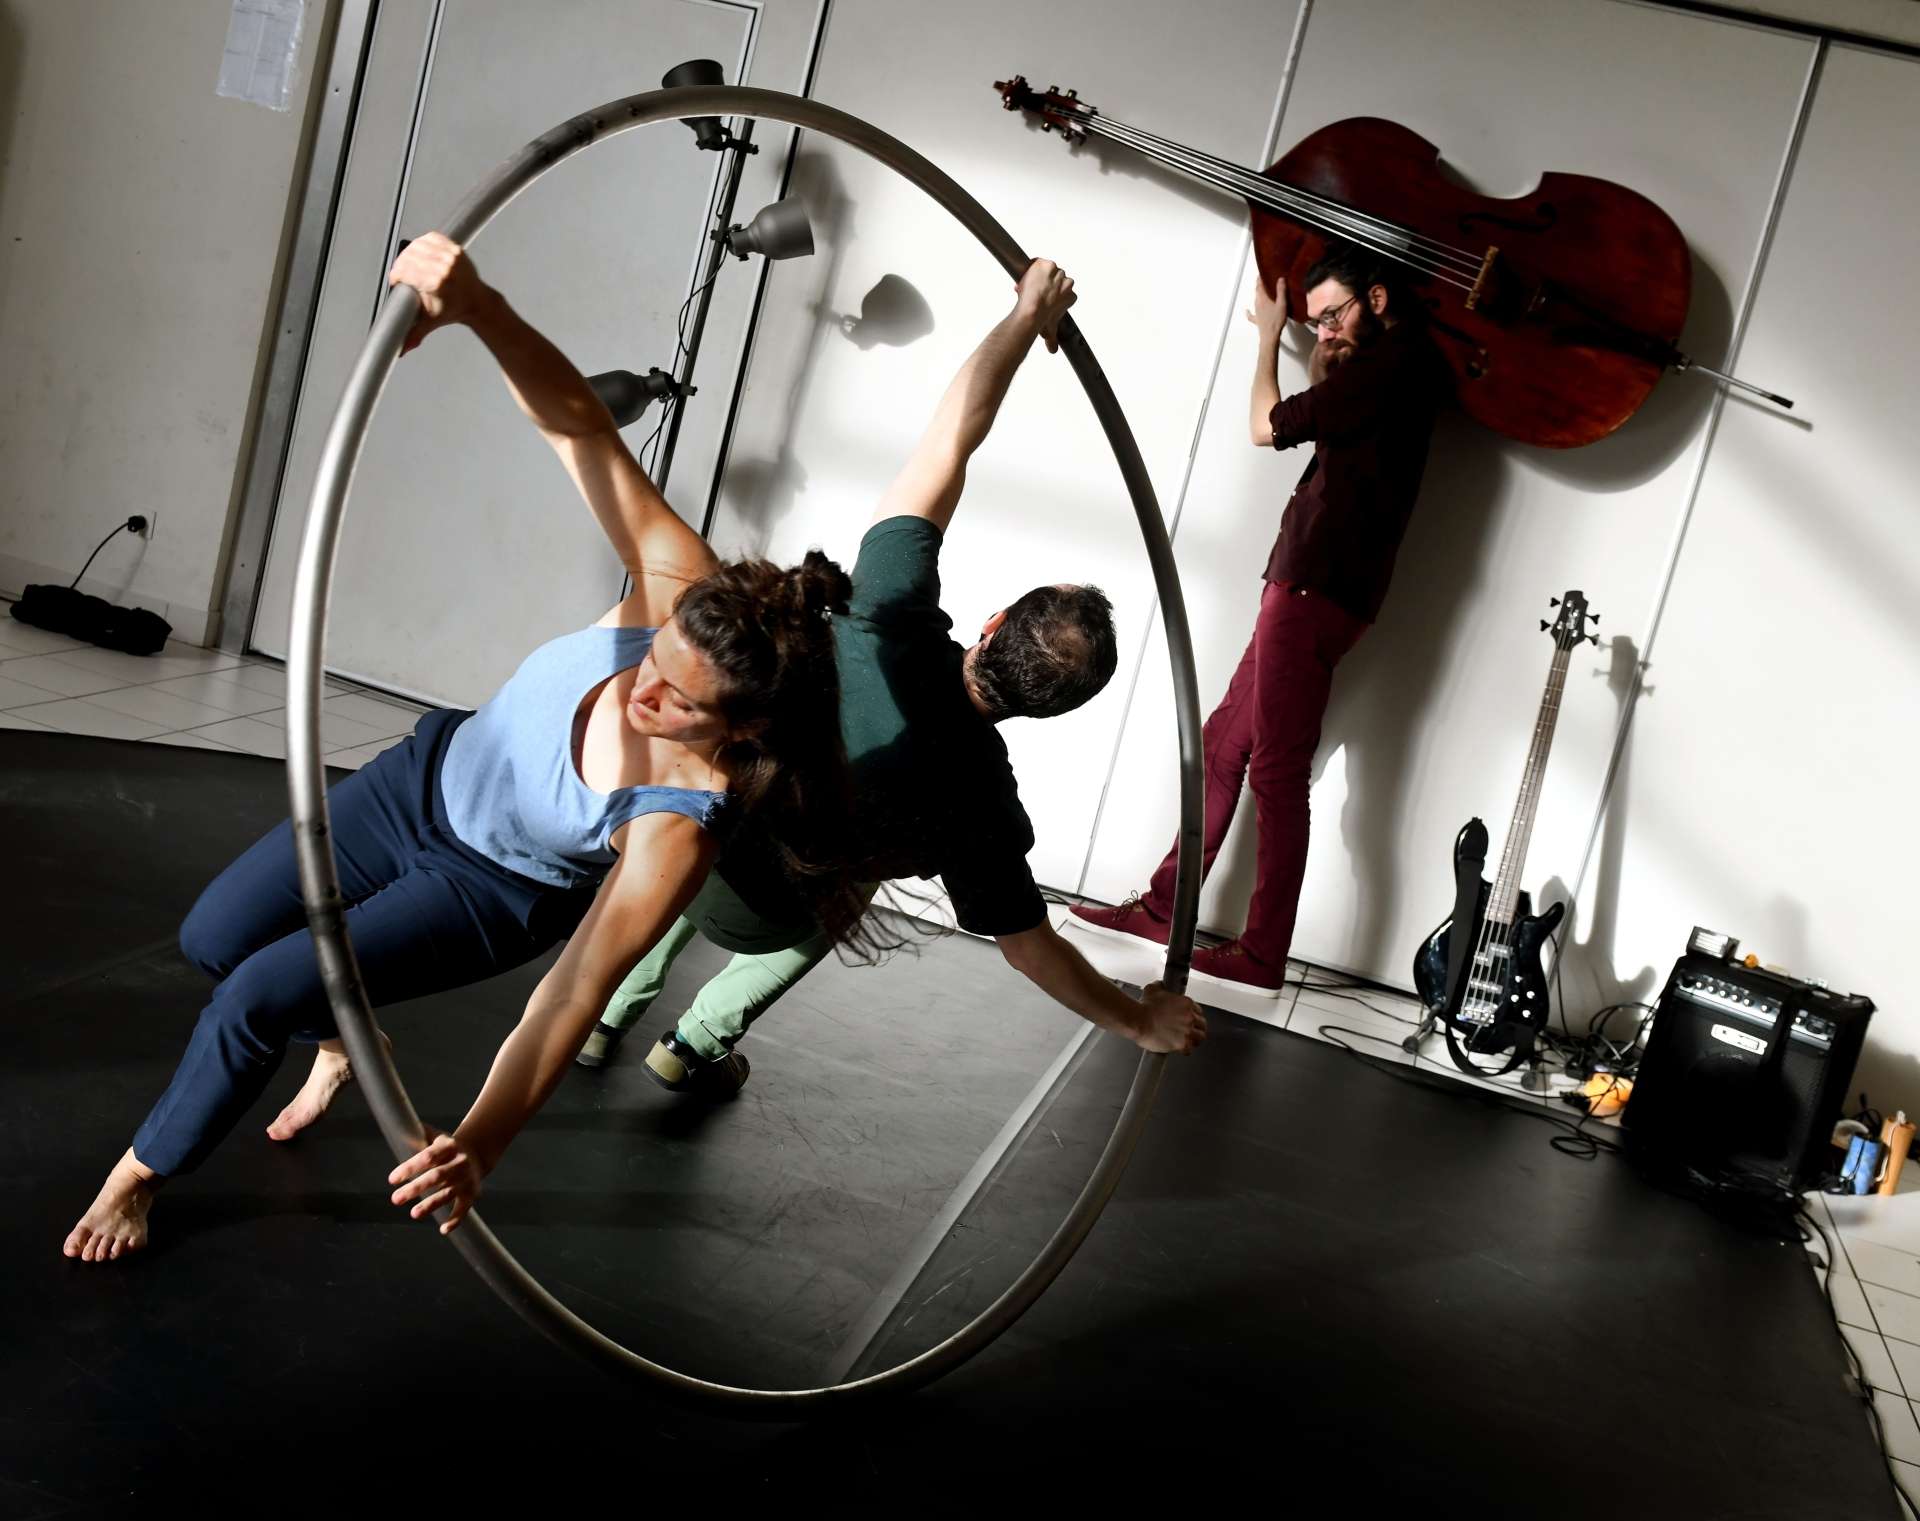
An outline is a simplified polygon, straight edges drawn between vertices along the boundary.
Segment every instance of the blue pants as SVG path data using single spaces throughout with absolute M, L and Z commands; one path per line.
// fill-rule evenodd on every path
M 553 888 L 498 866 L 460 841 L 449 828 L 437 781 L 446 744 L 465 713 L 439 710 L 423 716 L 414 733 L 329 791 L 329 809 L 342 893 L 350 905 L 346 920 L 370 1000 L 376 1007 L 465 985 L 523 964 L 571 934 L 592 901 L 593 888 Z M 248 849 L 204 891 L 180 930 L 183 953 L 218 981 L 169 1087 L 134 1137 L 135 1158 L 164 1177 L 190 1170 L 202 1161 L 266 1089 L 290 1042 L 315 1042 L 338 1034 L 320 978 L 300 892 L 290 824 L 282 824 Z

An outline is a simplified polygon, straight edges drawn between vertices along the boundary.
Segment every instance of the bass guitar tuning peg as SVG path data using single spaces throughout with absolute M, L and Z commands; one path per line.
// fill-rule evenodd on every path
M 1597 647 L 1601 642 L 1599 637 L 1596 633 L 1592 635 L 1588 636 L 1590 642 Z
M 1560 599 L 1557 597 L 1550 597 L 1549 602 L 1550 606 L 1557 607 L 1560 605 Z
M 1548 620 L 1540 620 L 1540 631 L 1546 631 L 1551 626 Z
M 1588 612 L 1587 616 L 1590 621 L 1597 625 L 1600 621 L 1600 615 Z

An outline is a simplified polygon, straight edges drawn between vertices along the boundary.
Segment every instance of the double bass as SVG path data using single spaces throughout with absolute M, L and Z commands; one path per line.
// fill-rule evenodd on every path
M 1677 346 L 1690 303 L 1691 261 L 1684 235 L 1663 209 L 1635 191 L 1599 178 L 1549 171 L 1526 196 L 1500 200 L 1468 190 L 1442 175 L 1439 148 L 1403 125 L 1371 116 L 1335 122 L 1306 137 L 1269 168 L 1258 172 L 1107 117 L 1070 91 L 1035 90 L 1019 75 L 994 84 L 1008 110 L 1025 112 L 1073 146 L 1100 137 L 1248 202 L 1257 268 L 1269 291 L 1286 278 L 1290 316 L 1304 319 L 1304 278 L 1333 238 L 1368 249 L 1396 263 L 1427 312 L 1428 326 L 1453 375 L 1458 404 L 1474 420 L 1520 442 L 1564 450 L 1605 438 L 1633 416 L 1666 369 L 1696 370 L 1790 408 L 1792 402 L 1691 360 Z

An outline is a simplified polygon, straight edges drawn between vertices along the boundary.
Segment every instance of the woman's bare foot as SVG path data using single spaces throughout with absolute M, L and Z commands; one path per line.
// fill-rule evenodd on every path
M 157 1185 L 156 1175 L 136 1159 L 130 1147 L 111 1171 L 98 1196 L 67 1237 L 62 1252 L 68 1257 L 90 1262 L 107 1262 L 144 1247 L 148 1241 L 147 1217 Z
M 267 1134 L 277 1141 L 287 1141 L 318 1120 L 327 1110 L 339 1090 L 353 1079 L 351 1066 L 343 1043 L 336 1039 L 319 1042 L 314 1065 L 300 1091 L 267 1128 Z M 392 1042 L 382 1033 L 390 1051 Z

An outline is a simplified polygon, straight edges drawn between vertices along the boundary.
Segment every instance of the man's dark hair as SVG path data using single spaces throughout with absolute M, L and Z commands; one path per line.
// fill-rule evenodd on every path
M 1422 315 L 1419 304 L 1411 298 L 1406 288 L 1404 267 L 1357 244 L 1329 239 L 1322 257 L 1308 271 L 1302 287 L 1302 296 L 1329 278 L 1337 281 L 1354 295 L 1364 296 L 1375 285 L 1382 285 L 1388 293 L 1387 315 L 1398 321 Z
M 1076 709 L 1102 691 L 1117 667 L 1117 643 L 1109 599 L 1093 586 L 1040 586 L 1022 596 L 1006 610 L 1005 620 L 975 657 L 971 673 L 975 688 L 993 718 L 1058 716 Z

